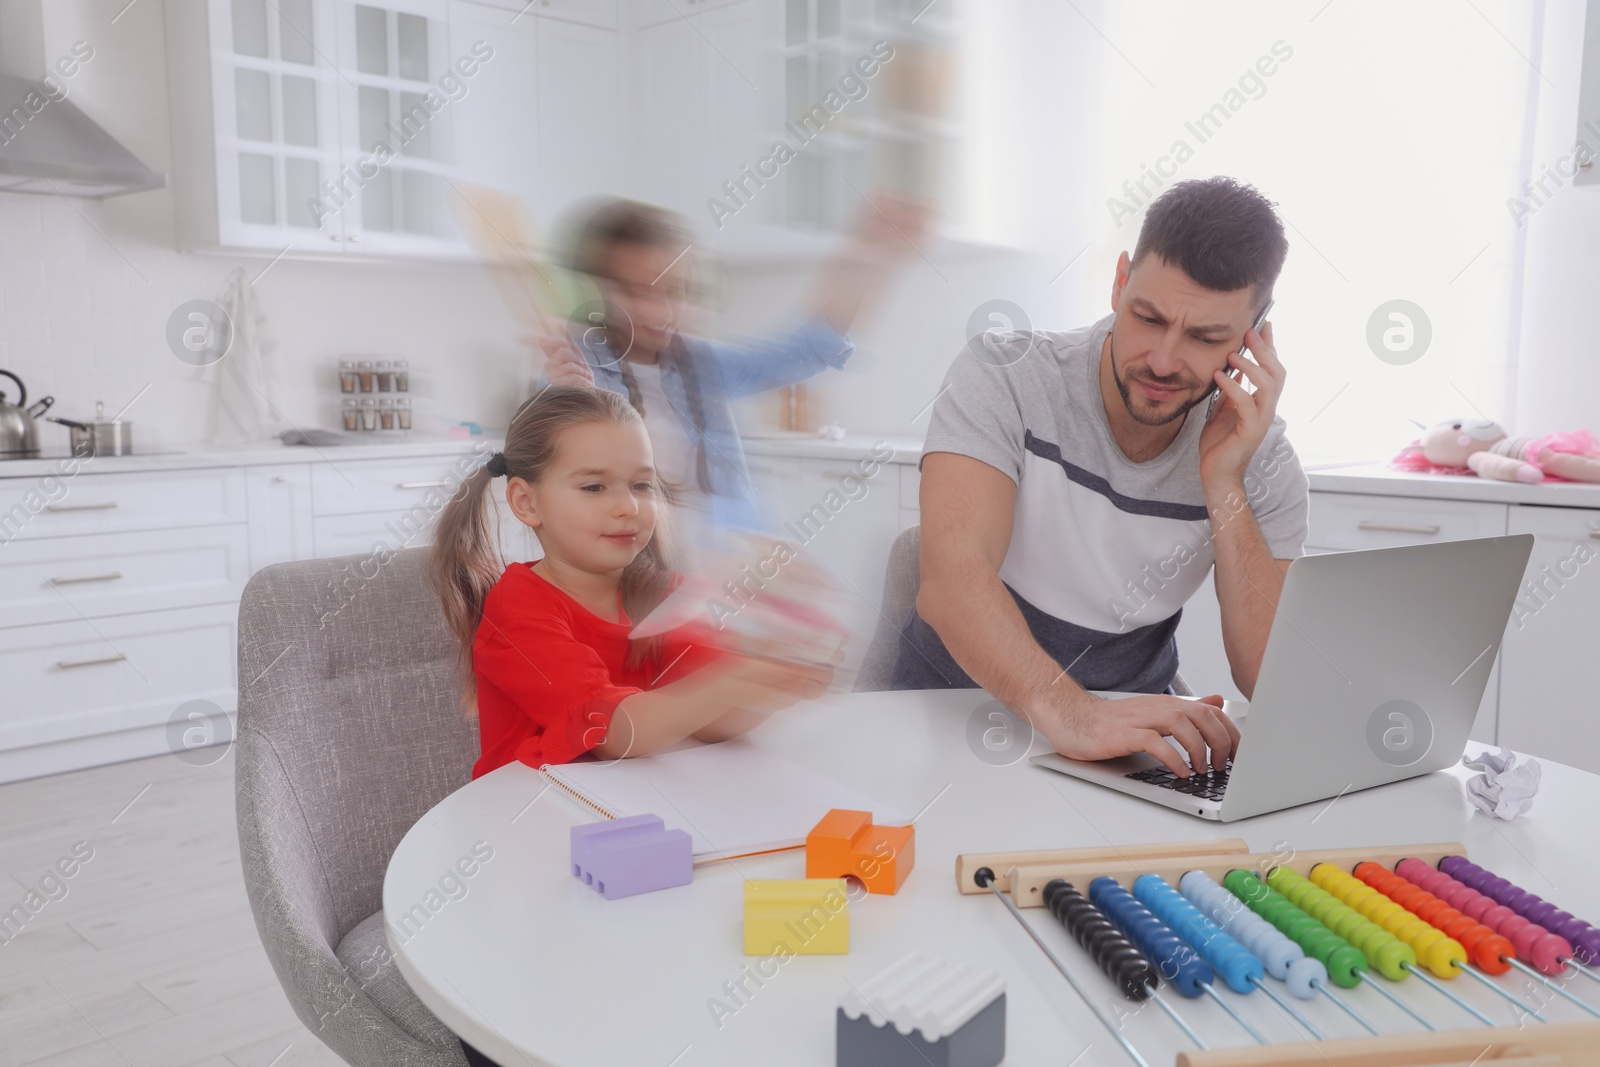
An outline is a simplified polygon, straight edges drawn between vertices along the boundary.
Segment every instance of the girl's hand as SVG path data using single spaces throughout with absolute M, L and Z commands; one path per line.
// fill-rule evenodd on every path
M 532 335 L 527 338 L 530 345 L 543 354 L 545 361 L 544 371 L 551 385 L 576 385 L 593 387 L 595 383 L 593 371 L 575 345 L 568 338 L 546 335 Z
M 802 700 L 815 698 L 824 694 L 834 678 L 834 665 L 809 665 L 775 659 L 730 655 L 723 676 L 724 698 L 730 706 L 750 711 L 769 712 L 789 707 Z

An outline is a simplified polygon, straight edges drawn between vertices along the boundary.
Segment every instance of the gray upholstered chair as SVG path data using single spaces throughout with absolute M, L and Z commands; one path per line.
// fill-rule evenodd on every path
M 889 555 L 879 621 L 858 673 L 854 687 L 855 692 L 878 691 L 889 688 L 900 642 L 901 629 L 915 601 L 920 584 L 920 526 L 912 526 L 901 533 L 892 544 Z M 1178 673 L 1171 683 L 1175 693 L 1186 696 L 1196 695 Z
M 380 907 L 386 863 L 403 835 L 429 808 L 466 782 L 479 751 L 476 721 L 462 714 L 455 665 L 456 646 L 423 575 L 426 549 L 406 549 L 387 559 L 356 556 L 273 565 L 253 575 L 243 594 L 239 623 L 239 696 L 236 784 L 237 823 L 246 886 L 264 947 L 293 1008 L 308 1029 L 345 1060 L 360 1067 L 462 1067 L 466 1063 L 453 1033 L 414 996 L 388 952 Z

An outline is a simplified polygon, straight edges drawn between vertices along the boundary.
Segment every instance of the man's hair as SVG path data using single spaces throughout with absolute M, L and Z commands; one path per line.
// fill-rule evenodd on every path
M 1152 202 L 1143 221 L 1130 266 L 1137 266 L 1150 252 L 1178 267 L 1203 288 L 1226 292 L 1253 286 L 1257 306 L 1263 306 L 1285 262 L 1288 246 L 1283 226 L 1272 203 L 1253 187 L 1219 175 L 1208 179 L 1185 180 L 1174 185 Z

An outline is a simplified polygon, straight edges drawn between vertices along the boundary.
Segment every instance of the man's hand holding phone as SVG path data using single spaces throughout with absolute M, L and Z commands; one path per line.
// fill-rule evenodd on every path
M 1273 304 L 1269 299 L 1238 351 L 1229 355 L 1227 369 L 1214 372 L 1217 389 L 1199 443 L 1201 480 L 1205 486 L 1229 491 L 1241 487 L 1246 469 L 1273 422 L 1285 379 L 1285 370 L 1277 356 L 1272 327 L 1265 317 Z M 1247 348 L 1254 360 L 1244 356 Z

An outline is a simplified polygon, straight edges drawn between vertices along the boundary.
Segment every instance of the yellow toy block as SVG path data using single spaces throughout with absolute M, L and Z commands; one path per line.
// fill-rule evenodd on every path
M 747 881 L 744 885 L 744 951 L 746 955 L 779 956 L 813 954 L 843 954 L 848 952 L 849 937 L 847 885 L 843 878 Z

